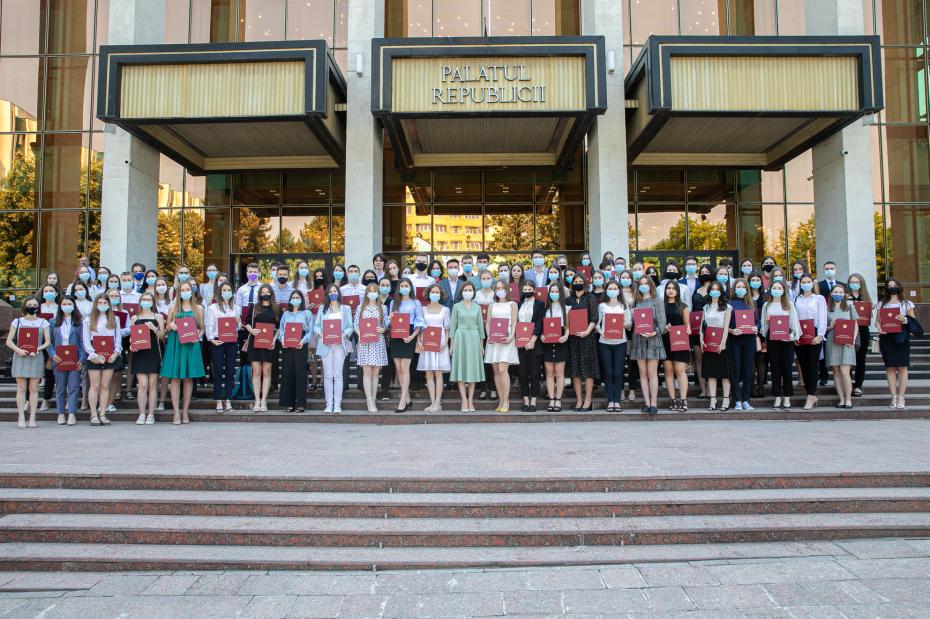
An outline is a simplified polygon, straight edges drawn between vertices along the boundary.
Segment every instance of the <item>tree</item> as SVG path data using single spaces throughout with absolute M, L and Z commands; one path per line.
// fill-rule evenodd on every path
M 35 241 L 36 216 L 30 212 L 6 213 L 0 216 L 0 286 L 8 288 L 33 288 L 35 284 Z M 17 153 L 13 158 L 7 175 L 0 186 L 0 210 L 22 210 L 35 208 L 36 169 L 34 159 L 25 157 L 22 153 Z
M 688 219 L 683 213 L 674 224 L 669 228 L 667 236 L 653 245 L 652 250 L 716 250 L 728 247 L 729 243 L 728 239 L 726 222 L 712 222 L 708 220 L 694 219 Z
M 174 274 L 181 263 L 182 250 L 181 245 L 182 236 L 181 232 L 182 214 L 181 209 L 163 209 L 158 212 L 157 255 L 157 270 L 163 273 Z M 204 251 L 203 245 L 204 231 L 204 223 L 202 215 L 198 211 L 188 210 L 185 215 L 183 240 L 184 244 L 183 255 L 185 264 L 189 266 L 194 274 L 203 273 Z

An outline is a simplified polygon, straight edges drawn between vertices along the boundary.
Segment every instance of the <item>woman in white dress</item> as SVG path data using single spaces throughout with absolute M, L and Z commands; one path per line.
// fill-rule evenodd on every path
M 510 288 L 508 284 L 499 280 L 493 287 L 495 300 L 489 307 L 486 328 L 488 334 L 488 342 L 485 353 L 485 363 L 493 367 L 495 385 L 499 398 L 499 405 L 495 412 L 509 412 L 510 384 L 509 365 L 519 365 L 519 357 L 515 343 L 515 333 L 517 321 L 518 309 L 517 305 L 510 300 Z M 497 319 L 507 320 L 507 332 L 503 342 L 495 343 L 491 341 L 491 324 Z
M 419 358 L 417 369 L 426 373 L 426 381 L 431 400 L 431 406 L 424 408 L 425 412 L 438 412 L 442 410 L 443 373 L 451 371 L 451 363 L 448 342 L 451 317 L 449 309 L 442 304 L 444 300 L 442 290 L 438 284 L 428 286 L 426 294 L 430 303 L 422 309 L 425 325 L 424 330 L 420 332 Z M 440 352 L 428 352 L 423 350 L 423 332 L 430 327 L 440 327 Z

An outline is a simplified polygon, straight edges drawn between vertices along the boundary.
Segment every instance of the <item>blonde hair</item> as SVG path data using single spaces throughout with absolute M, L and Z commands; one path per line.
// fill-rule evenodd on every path
M 203 328 L 203 316 L 201 308 L 195 301 L 194 293 L 192 284 L 188 281 L 179 284 L 175 297 L 171 304 L 168 314 L 168 320 L 172 321 L 182 309 L 181 309 L 183 301 L 181 297 L 180 293 L 185 286 L 191 291 L 192 295 L 190 301 L 198 328 Z

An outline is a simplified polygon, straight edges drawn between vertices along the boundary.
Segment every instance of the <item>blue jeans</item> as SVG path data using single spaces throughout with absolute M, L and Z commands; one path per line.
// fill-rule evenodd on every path
M 624 342 L 620 344 L 610 345 L 602 343 L 598 344 L 601 362 L 602 375 L 605 383 L 608 402 L 618 403 L 621 401 L 627 344 Z
M 213 382 L 214 400 L 231 400 L 236 380 L 236 362 L 239 348 L 237 342 L 228 342 L 218 346 L 209 343 L 205 344 L 209 347 L 212 361 L 214 381 Z
M 727 347 L 730 352 L 733 372 L 731 390 L 733 399 L 739 402 L 749 402 L 754 375 L 754 366 L 756 350 L 756 335 L 745 334 L 738 336 L 730 336 L 727 341 Z
M 72 414 L 77 414 L 78 399 L 81 383 L 81 372 L 77 371 L 61 372 L 55 369 L 54 373 L 55 379 L 55 395 L 58 415 L 66 412 Z M 67 409 L 66 406 L 66 395 L 67 397 Z

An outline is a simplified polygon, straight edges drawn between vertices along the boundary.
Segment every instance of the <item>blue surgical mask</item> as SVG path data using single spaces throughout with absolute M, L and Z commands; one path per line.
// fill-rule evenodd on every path
M 599 278 L 595 278 L 594 280 L 593 278 L 593 286 L 596 287 L 600 287 L 604 285 L 604 280 Z
M 329 295 L 328 293 L 328 298 L 330 301 L 334 301 L 338 300 L 339 296 L 337 293 L 330 293 Z
M 794 274 L 793 272 L 793 276 L 795 279 L 799 279 L 803 276 L 803 272 L 795 272 Z
M 499 270 L 498 273 L 499 278 L 503 281 L 509 281 L 510 277 L 510 271 L 506 270 Z
M 551 301 L 559 301 L 561 295 L 557 292 L 549 292 L 549 297 Z
M 121 282 L 121 286 L 124 291 L 129 291 L 131 290 L 133 286 L 133 282 L 129 281 L 124 281 L 126 282 Z
M 215 279 L 217 277 L 218 273 L 215 269 L 210 269 L 206 271 L 207 279 L 211 280 Z
M 334 280 L 337 282 L 341 281 L 344 277 L 345 274 L 341 271 L 335 271 L 333 274 Z
M 783 276 L 777 275 L 779 276 L 774 276 L 772 279 L 773 282 L 783 282 L 784 280 Z
M 649 285 L 645 284 L 639 284 L 638 289 L 641 294 L 645 294 L 650 292 L 650 288 Z
M 370 301 L 374 302 L 374 301 L 378 300 L 379 297 L 379 293 L 374 291 L 370 291 L 366 293 L 366 298 Z
M 433 302 L 439 302 L 440 298 L 441 298 L 441 294 L 437 292 L 431 292 L 429 295 L 430 300 Z
M 614 288 L 611 288 L 606 290 L 606 294 L 609 298 L 614 299 L 618 297 L 620 291 Z
M 490 266 L 486 263 L 477 263 L 477 269 L 480 271 L 486 271 L 489 267 Z
M 493 280 L 484 279 L 480 281 L 481 288 L 486 289 L 487 289 L 491 288 L 493 281 Z
M 151 309 L 153 305 L 151 301 L 141 301 L 140 303 L 140 307 L 145 310 L 149 310 Z
M 411 291 L 409 287 L 403 286 L 405 287 L 399 287 L 398 289 L 398 293 L 399 291 L 400 295 L 405 296 L 409 295 Z
M 720 297 L 722 293 L 718 290 L 712 290 L 710 291 L 709 292 L 709 296 L 712 298 L 716 299 Z
M 574 277 L 574 276 L 570 274 L 565 276 L 565 281 L 566 285 L 571 285 L 573 281 Z
M 142 281 L 144 277 L 144 273 L 142 272 L 137 272 L 133 273 L 133 278 L 137 281 Z
M 641 278 L 643 275 L 643 271 L 641 270 L 633 270 L 632 273 L 633 278 L 637 280 Z
M 301 303 L 301 299 L 299 298 L 291 298 L 289 301 L 291 306 L 296 307 L 294 308 L 299 307 Z
M 100 313 L 104 313 L 108 311 L 109 307 L 109 305 L 103 304 L 97 304 L 97 309 Z
M 146 281 L 147 286 L 153 286 L 156 282 L 156 278 L 152 277 L 146 278 Z
M 75 291 L 75 296 L 79 299 L 85 299 L 88 293 L 84 290 L 80 290 L 80 289 Z
M 769 292 L 773 298 L 777 298 L 783 296 L 784 291 L 780 289 L 773 289 Z
M 119 306 L 121 302 L 121 301 L 118 297 L 114 297 L 110 299 L 110 304 L 113 306 Z
M 834 302 L 841 302 L 845 297 L 845 295 L 841 294 L 834 294 L 836 293 L 830 295 Z
M 556 273 L 548 273 L 548 278 L 550 282 L 554 282 L 558 280 L 560 274 Z
M 590 259 L 589 259 L 586 258 L 581 260 L 581 265 L 587 267 L 588 265 L 589 267 L 591 263 Z
M 230 290 L 225 290 L 221 292 L 221 298 L 227 301 L 229 301 L 234 295 L 232 291 Z
M 692 264 L 686 264 L 685 267 L 685 272 L 692 275 L 697 272 L 697 266 Z
M 747 276 L 749 275 L 753 272 L 753 268 L 750 266 L 745 266 L 741 268 L 742 273 Z
M 55 292 L 49 291 L 50 292 L 45 292 L 43 295 L 44 300 L 48 302 L 52 302 L 56 299 L 56 295 L 57 296 Z
M 471 273 L 473 269 L 473 265 L 470 263 L 467 263 L 463 264 L 463 269 L 465 273 Z
M 83 272 L 79 274 L 79 278 L 81 281 L 86 283 L 90 278 L 90 274 L 87 272 Z
M 716 277 L 716 281 L 724 285 L 728 283 L 730 279 L 728 275 L 717 275 Z
M 438 269 L 433 269 L 431 272 L 431 276 L 435 278 L 439 278 L 441 275 L 441 271 Z
M 185 301 L 191 300 L 192 296 L 192 292 L 190 291 L 181 291 L 180 294 L 180 298 Z
M 448 276 L 450 279 L 454 279 L 458 277 L 460 271 L 456 268 L 449 268 L 448 271 Z
M 830 279 L 834 278 L 836 274 L 836 270 L 834 269 L 825 269 L 824 272 L 824 276 L 829 279 Z
M 801 283 L 800 286 L 801 290 L 805 292 L 809 292 L 813 290 L 813 283 L 809 282 L 805 282 L 807 283 Z
M 351 272 L 349 273 L 348 274 L 348 280 L 349 282 L 354 284 L 358 282 L 360 278 L 360 273 Z
M 632 282 L 633 281 L 629 278 L 625 277 L 620 279 L 619 281 L 622 287 L 627 287 L 631 286 Z
M 386 295 L 390 294 L 391 289 L 388 285 L 388 287 L 381 287 L 380 286 L 379 291 L 381 295 Z
M 538 257 L 536 257 L 532 259 L 532 263 L 534 267 L 543 267 L 544 265 L 544 258 Z
M 307 268 L 301 268 L 297 270 L 300 277 L 307 277 L 309 274 L 309 269 Z
M 71 305 L 66 306 L 62 305 L 60 309 L 65 314 L 70 314 L 74 311 L 74 307 L 75 306 Z
M 760 289 L 762 285 L 762 282 L 757 280 L 753 280 L 749 282 L 750 287 L 753 289 Z
M 187 273 L 182 273 L 178 274 L 178 281 L 182 283 L 186 282 L 190 279 L 190 275 Z
M 744 288 L 740 287 L 734 290 L 735 294 L 738 298 L 742 298 L 746 296 L 747 292 L 748 291 Z
M 859 291 L 861 288 L 861 284 L 857 283 L 849 283 L 849 288 L 854 291 Z
M 119 288 L 119 283 L 117 282 L 109 282 L 108 285 L 108 289 L 113 290 L 118 290 Z

